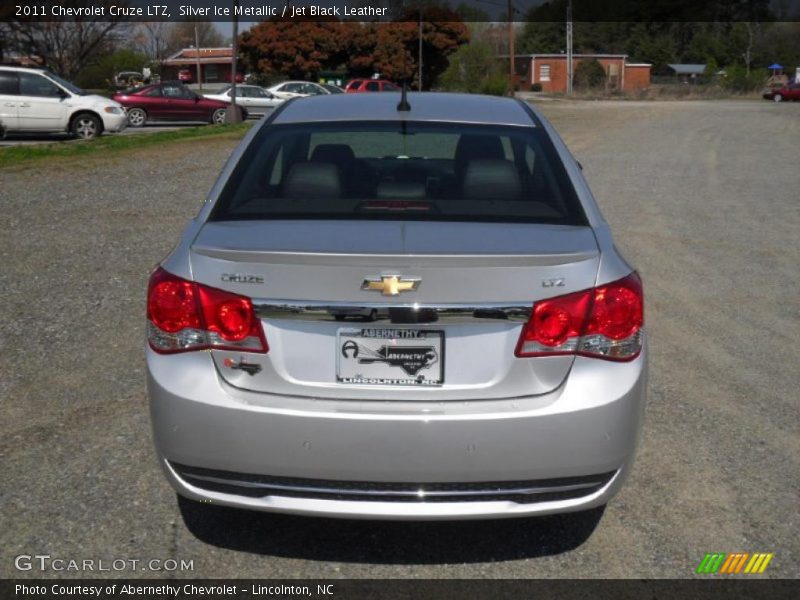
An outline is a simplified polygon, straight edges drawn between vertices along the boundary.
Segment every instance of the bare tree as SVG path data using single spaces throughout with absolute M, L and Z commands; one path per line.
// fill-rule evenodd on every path
M 137 25 L 134 30 L 132 36 L 132 40 L 137 50 L 146 55 L 155 63 L 159 65 L 168 56 L 169 44 L 168 42 L 171 26 L 168 22 L 144 22 Z
M 223 45 L 225 40 L 221 33 L 218 31 L 213 23 L 206 21 L 184 21 L 171 24 L 167 38 L 168 52 L 171 53 L 187 47 L 195 45 L 195 28 L 197 28 L 197 36 L 200 47 L 218 47 Z
M 44 66 L 68 78 L 74 77 L 80 70 L 107 52 L 111 51 L 124 34 L 129 25 L 118 21 L 97 22 L 89 18 L 57 22 L 24 20 L 11 18 L 1 24 L 0 37 L 4 38 L 4 51 L 38 57 Z M 106 3 L 102 0 L 98 2 L 73 2 L 73 6 L 77 4 L 88 6 Z

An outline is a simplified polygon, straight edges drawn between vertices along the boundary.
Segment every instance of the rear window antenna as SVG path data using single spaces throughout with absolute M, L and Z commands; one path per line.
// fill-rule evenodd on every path
M 404 77 L 401 90 L 401 99 L 397 106 L 397 111 L 410 111 L 411 107 L 408 101 L 407 96 L 407 80 Z

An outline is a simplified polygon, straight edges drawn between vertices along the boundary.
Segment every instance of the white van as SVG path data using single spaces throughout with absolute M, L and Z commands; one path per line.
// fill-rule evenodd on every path
M 68 132 L 85 139 L 91 139 L 105 132 L 120 132 L 127 126 L 126 111 L 119 103 L 98 95 L 91 95 L 46 70 L 18 67 L 0 66 L 0 129 L 7 133 L 26 132 L 46 133 Z

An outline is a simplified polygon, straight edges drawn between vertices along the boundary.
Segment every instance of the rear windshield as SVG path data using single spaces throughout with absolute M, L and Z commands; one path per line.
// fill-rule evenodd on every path
M 501 127 L 455 124 L 403 122 L 361 122 L 268 126 L 263 128 L 250 144 L 225 187 L 211 217 L 212 221 L 282 219 L 347 219 L 515 222 L 585 225 L 586 221 L 573 187 L 549 139 L 540 127 Z

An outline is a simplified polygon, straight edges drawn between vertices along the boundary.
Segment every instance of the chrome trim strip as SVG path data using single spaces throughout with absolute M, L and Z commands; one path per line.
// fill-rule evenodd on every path
M 375 311 L 373 322 L 381 321 L 406 324 L 435 323 L 459 323 L 482 322 L 496 320 L 518 322 L 524 322 L 529 319 L 532 311 L 532 304 L 501 304 L 497 303 L 465 304 L 380 303 L 376 302 L 325 302 L 282 300 L 252 299 L 253 305 L 258 317 L 262 319 L 314 321 L 334 321 L 336 316 L 368 317 L 373 310 Z
M 602 480 L 567 485 L 512 488 L 502 488 L 478 490 L 453 490 L 425 491 L 424 488 L 404 490 L 363 490 L 342 488 L 307 486 L 255 482 L 178 472 L 183 479 L 195 480 L 254 489 L 259 489 L 301 493 L 341 495 L 374 496 L 412 497 L 418 498 L 429 497 L 458 497 L 481 496 L 514 495 L 535 495 L 545 493 L 564 492 L 573 491 L 595 487 L 604 484 Z
M 598 250 L 558 253 L 522 254 L 380 254 L 317 252 L 254 250 L 206 246 L 194 244 L 191 249 L 194 253 L 213 258 L 240 263 L 285 264 L 352 266 L 391 268 L 407 268 L 410 260 L 417 264 L 427 267 L 446 266 L 450 267 L 463 266 L 551 266 L 569 264 L 595 259 L 599 256 Z

